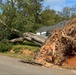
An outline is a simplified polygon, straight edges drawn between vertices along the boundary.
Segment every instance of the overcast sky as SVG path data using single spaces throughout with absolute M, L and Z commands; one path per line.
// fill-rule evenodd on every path
M 50 8 L 56 10 L 57 11 L 61 11 L 63 7 L 64 8 L 66 6 L 71 7 L 75 5 L 76 4 L 76 0 L 44 0 L 44 6 L 50 6 Z

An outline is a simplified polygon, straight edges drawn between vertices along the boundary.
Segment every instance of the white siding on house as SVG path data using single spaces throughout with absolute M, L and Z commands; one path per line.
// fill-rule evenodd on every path
M 46 32 L 41 32 L 41 34 L 46 34 Z
M 35 34 L 40 35 L 46 36 L 46 32 L 38 32 Z
M 40 35 L 40 32 L 35 33 L 38 35 Z
M 41 35 L 46 36 L 46 30 L 45 32 L 41 32 Z

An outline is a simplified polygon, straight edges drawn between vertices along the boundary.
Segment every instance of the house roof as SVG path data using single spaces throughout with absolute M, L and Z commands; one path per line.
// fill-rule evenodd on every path
M 40 28 L 37 32 L 42 32 L 47 31 L 51 31 L 57 28 L 60 28 L 68 24 L 69 21 L 62 21 L 57 24 L 52 26 L 45 26 Z

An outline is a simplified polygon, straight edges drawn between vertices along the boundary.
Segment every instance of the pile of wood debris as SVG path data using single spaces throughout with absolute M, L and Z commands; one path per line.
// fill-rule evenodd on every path
M 35 61 L 44 65 L 47 65 L 48 63 L 51 64 L 51 63 L 57 65 L 62 65 L 62 64 L 67 58 L 71 57 L 76 56 L 76 16 L 72 18 L 67 25 L 65 25 L 62 29 L 58 29 L 53 32 L 52 35 L 49 36 L 43 45 L 40 50 L 36 55 L 35 57 Z

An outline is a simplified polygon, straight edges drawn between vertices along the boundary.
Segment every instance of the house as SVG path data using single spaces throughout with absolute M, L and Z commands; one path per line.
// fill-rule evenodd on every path
M 45 26 L 37 30 L 36 34 L 38 35 L 47 36 L 48 36 L 50 32 L 57 28 L 61 28 L 66 25 L 67 25 L 69 21 L 61 21 L 63 22 L 59 22 L 58 24 L 50 26 Z

